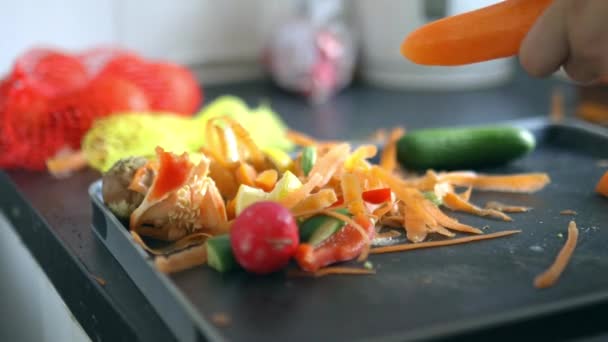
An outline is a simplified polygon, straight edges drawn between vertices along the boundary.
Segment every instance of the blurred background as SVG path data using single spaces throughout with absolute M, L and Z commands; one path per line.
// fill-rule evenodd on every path
M 404 88 L 447 89 L 471 88 L 498 85 L 508 81 L 518 64 L 510 59 L 457 68 L 438 68 L 418 67 L 406 62 L 398 52 L 399 44 L 410 31 L 428 21 L 491 4 L 497 0 L 442 0 L 408 1 L 382 0 L 373 1 L 357 0 L 348 1 L 332 0 L 228 0 L 219 2 L 207 0 L 182 0 L 178 2 L 155 0 L 103 0 L 89 1 L 67 0 L 47 1 L 25 0 L 1 2 L 0 9 L 4 19 L 0 24 L 5 36 L 0 43 L 0 73 L 7 73 L 18 56 L 35 46 L 48 46 L 75 51 L 105 45 L 115 45 L 134 50 L 150 58 L 164 59 L 186 65 L 195 71 L 200 81 L 206 85 L 231 81 L 240 81 L 260 78 L 263 73 L 262 57 L 265 49 L 281 39 L 276 37 L 283 31 L 294 41 L 277 43 L 306 51 L 307 37 L 306 29 L 319 26 L 336 33 L 338 41 L 347 49 L 347 58 L 355 59 L 355 66 L 362 79 L 378 85 Z M 304 52 L 297 58 L 303 63 L 307 63 Z M 352 39 L 352 54 L 349 45 Z
M 399 45 L 407 34 L 426 22 L 495 3 L 500 0 L 427 0 L 407 1 L 385 0 L 368 1 L 362 0 L 226 0 L 221 2 L 208 0 L 182 0 L 178 2 L 155 0 L 97 0 L 93 1 L 63 0 L 50 1 L 25 0 L 0 2 L 0 11 L 3 15 L 0 28 L 6 34 L 0 42 L 0 75 L 9 73 L 18 57 L 37 47 L 50 47 L 74 53 L 104 46 L 116 46 L 136 52 L 147 58 L 169 61 L 184 65 L 194 72 L 203 87 L 229 82 L 253 80 L 267 77 L 283 88 L 301 93 L 321 103 L 351 84 L 353 80 L 385 88 L 413 90 L 464 90 L 489 88 L 507 84 L 521 70 L 516 60 L 511 58 L 455 68 L 421 67 L 406 61 L 399 53 Z
M 522 81 L 500 93 L 483 92 L 511 84 L 522 72 L 515 57 L 456 68 L 422 67 L 408 62 L 399 54 L 399 46 L 408 33 L 426 22 L 498 2 L 494 0 L 217 0 L 54 0 L 0 1 L 0 33 L 0 76 L 10 75 L 18 59 L 34 48 L 43 47 L 74 53 L 104 46 L 119 46 L 151 59 L 168 61 L 186 66 L 193 74 L 206 95 L 238 90 L 250 99 L 259 96 L 258 85 L 222 88 L 222 84 L 269 79 L 280 87 L 299 94 L 316 102 L 326 102 L 358 81 L 369 88 L 356 87 L 349 97 L 343 98 L 303 120 L 292 112 L 287 121 L 300 129 L 316 132 L 331 138 L 352 134 L 369 126 L 347 118 L 362 117 L 377 110 L 379 102 L 384 105 L 384 125 L 403 123 L 400 111 L 416 111 L 413 101 L 435 113 L 437 120 L 447 124 L 458 122 L 453 106 L 464 115 L 469 111 L 479 117 L 484 108 L 491 108 L 496 118 L 507 117 L 523 108 L 537 110 L 536 115 L 544 114 L 549 108 L 544 99 L 534 99 L 536 82 L 524 76 Z M 2 317 L 13 317 L 13 321 L 28 322 L 22 329 L 12 329 L 8 337 L 0 334 L 0 340 L 84 340 L 88 339 L 25 248 L 0 221 L 2 247 L 0 292 L 4 294 Z M 578 114 L 597 123 L 607 123 L 608 111 L 593 104 L 608 98 L 604 89 L 574 89 L 589 106 Z M 293 111 L 294 106 L 279 98 L 274 100 L 280 114 L 283 107 Z M 463 91 L 482 91 L 462 97 L 457 93 Z M 516 101 L 520 101 L 514 107 L 502 106 Z M 442 92 L 441 98 L 427 92 Z M 570 85 L 562 75 L 559 82 Z M 468 98 L 476 98 L 479 102 L 472 103 Z

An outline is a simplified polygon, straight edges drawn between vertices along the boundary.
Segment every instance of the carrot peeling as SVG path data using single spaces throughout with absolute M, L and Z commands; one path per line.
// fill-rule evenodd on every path
M 401 54 L 414 63 L 425 65 L 452 66 L 469 64 L 517 55 L 524 38 L 536 20 L 553 1 L 549 0 L 506 0 L 496 4 L 461 14 L 441 19 L 423 26 L 411 33 L 404 41 L 401 46 Z
M 509 205 L 494 201 L 489 201 L 491 202 L 486 203 L 485 208 L 488 209 L 492 209 L 497 210 L 501 212 L 508 213 L 524 213 L 529 211 L 533 209 L 530 207 Z
M 300 217 L 312 215 L 316 214 L 325 209 L 329 207 L 336 202 L 337 198 L 334 190 L 330 189 L 323 189 L 318 192 L 310 195 L 304 199 L 291 210 L 292 214 L 296 217 Z
M 608 172 L 606 172 L 602 177 L 596 186 L 596 192 L 604 196 L 608 197 Z
M 191 234 L 180 239 L 163 248 L 152 248 L 148 246 L 137 232 L 131 231 L 131 235 L 136 243 L 149 253 L 157 256 L 171 254 L 190 247 L 204 243 L 211 235 L 204 233 L 197 233 Z
M 273 169 L 269 169 L 271 170 L 266 170 L 262 172 L 258 175 L 254 181 L 254 185 L 262 189 L 267 192 L 272 191 L 278 179 L 278 172 Z
M 448 239 L 446 240 L 404 244 L 372 248 L 369 254 L 380 254 L 406 251 L 420 249 L 438 247 L 452 245 L 462 244 L 484 240 L 488 240 L 512 235 L 520 233 L 520 230 L 511 230 L 509 231 L 505 231 L 483 235 L 470 236 L 461 238 Z
M 205 264 L 207 257 L 205 245 L 199 245 L 169 256 L 161 256 L 154 259 L 155 267 L 160 271 L 164 273 L 175 273 L 197 266 Z
M 281 202 L 285 207 L 289 208 L 293 208 L 307 197 L 314 189 L 316 187 L 323 181 L 323 177 L 319 174 L 314 174 L 306 183 L 296 190 L 288 194 Z
M 567 266 L 572 255 L 577 245 L 578 235 L 579 232 L 575 222 L 571 221 L 568 227 L 568 236 L 567 240 L 557 256 L 553 264 L 544 272 L 536 277 L 534 281 L 534 286 L 538 288 L 547 288 L 555 285 L 561 275 Z
M 477 174 L 473 172 L 454 172 L 438 175 L 440 181 L 448 182 L 454 186 L 471 186 L 475 189 L 486 191 L 494 191 L 520 193 L 532 193 L 541 190 L 551 181 L 549 176 L 544 173 L 533 173 L 509 175 L 489 175 Z
M 401 137 L 405 134 L 405 130 L 402 128 L 395 128 L 390 134 L 388 142 L 383 150 L 381 157 L 380 166 L 384 169 L 392 172 L 396 168 L 397 164 L 397 143 Z
M 287 138 L 292 142 L 297 145 L 302 146 L 314 146 L 319 144 L 319 142 L 313 138 L 301 132 L 298 132 L 294 130 L 288 130 L 286 133 Z
M 290 270 L 288 273 L 289 276 L 315 277 L 315 278 L 324 276 L 329 275 L 367 275 L 376 274 L 375 270 L 371 270 L 362 268 L 346 267 L 342 267 L 336 266 L 334 267 L 326 267 L 314 272 L 305 272 L 297 270 Z
M 86 159 L 82 151 L 62 151 L 54 157 L 46 161 L 48 171 L 55 177 L 59 178 L 70 175 L 72 173 L 80 170 L 86 168 L 88 164 Z
M 460 211 L 484 217 L 490 217 L 502 220 L 508 222 L 512 221 L 512 218 L 500 211 L 493 209 L 483 209 L 476 206 L 467 201 L 463 200 L 460 196 L 452 192 L 449 192 L 444 196 L 443 201 L 446 206 L 451 209 L 455 211 Z

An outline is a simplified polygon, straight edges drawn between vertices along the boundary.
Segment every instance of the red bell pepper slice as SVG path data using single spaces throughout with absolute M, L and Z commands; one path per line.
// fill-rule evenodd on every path
M 362 193 L 362 197 L 364 201 L 369 203 L 376 204 L 381 204 L 385 202 L 390 201 L 391 197 L 391 193 L 392 193 L 390 188 L 381 188 L 379 189 L 369 190 Z
M 379 188 L 381 189 L 376 189 L 365 191 L 361 194 L 364 201 L 372 204 L 381 204 L 387 202 L 391 200 L 391 195 L 392 193 L 390 188 Z M 337 201 L 331 207 L 336 207 L 342 205 L 344 202 L 343 196 L 339 196 Z
M 295 259 L 301 269 L 308 272 L 314 272 L 326 266 L 339 262 L 349 261 L 359 256 L 365 247 L 366 241 L 359 231 L 351 225 L 347 225 L 327 239 L 325 242 L 315 248 L 311 245 L 306 243 L 300 244 L 296 253 Z M 373 223 L 367 218 L 363 216 L 357 216 L 354 220 L 358 223 L 365 229 L 371 240 L 375 232 Z

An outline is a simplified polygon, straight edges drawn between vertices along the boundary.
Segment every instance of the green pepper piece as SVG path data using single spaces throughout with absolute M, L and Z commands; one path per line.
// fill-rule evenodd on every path
M 233 254 L 229 234 L 215 236 L 206 240 L 207 262 L 209 266 L 219 272 L 225 273 L 233 270 L 239 268 L 239 266 L 235 259 Z
M 316 162 L 317 155 L 316 151 L 316 147 L 308 146 L 303 149 L 302 153 L 301 164 L 302 170 L 305 176 L 308 176 L 313 167 Z
M 324 215 L 318 215 L 308 219 L 300 225 L 300 240 L 305 241 L 313 246 L 317 246 L 330 237 L 345 226 L 345 222 L 336 218 Z M 336 211 L 344 215 L 348 215 L 348 209 L 341 209 Z

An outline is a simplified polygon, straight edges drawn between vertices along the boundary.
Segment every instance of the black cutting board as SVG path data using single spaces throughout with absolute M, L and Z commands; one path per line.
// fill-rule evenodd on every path
M 593 304 L 608 303 L 608 200 L 594 193 L 595 184 L 607 169 L 600 160 L 608 158 L 608 135 L 602 130 L 577 122 L 553 124 L 537 119 L 511 123 L 532 129 L 538 139 L 538 147 L 532 154 L 506 167 L 480 171 L 494 173 L 547 172 L 553 181 L 543 191 L 530 195 L 475 192 L 471 200 L 481 205 L 491 200 L 533 207 L 531 212 L 513 215 L 515 221 L 508 223 L 447 212 L 465 223 L 487 228 L 487 232 L 521 228 L 522 233 L 514 236 L 471 244 L 391 254 L 370 256 L 378 274 L 371 276 L 331 276 L 317 279 L 288 277 L 282 274 L 257 278 L 240 272 L 224 275 L 202 266 L 167 277 L 155 271 L 146 253 L 134 244 L 126 229 L 103 205 L 100 194 L 100 180 L 89 188 L 93 206 L 93 227 L 96 234 L 121 264 L 180 340 L 290 341 L 419 340 L 455 337 L 503 327 L 517 327 L 518 322 L 532 322 L 548 315 L 580 309 Z M 570 264 L 555 287 L 543 290 L 534 289 L 533 278 L 550 265 L 567 238 L 567 224 L 575 218 L 580 230 L 579 242 Z M 231 317 L 228 327 L 215 326 L 211 321 L 215 313 Z M 578 216 L 564 216 L 559 212 L 568 209 L 578 212 Z M 556 327 L 547 327 L 546 331 L 561 331 Z

